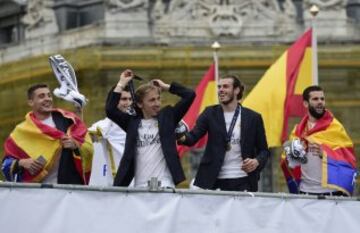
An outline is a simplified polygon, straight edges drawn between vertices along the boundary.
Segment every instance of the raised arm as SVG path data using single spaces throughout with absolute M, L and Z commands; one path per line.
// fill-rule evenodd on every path
M 117 106 L 121 97 L 121 93 L 128 83 L 134 76 L 133 72 L 130 70 L 125 70 L 125 71 L 121 73 L 120 78 L 117 84 L 114 88 L 112 88 L 108 94 L 107 100 L 106 103 L 106 113 L 107 117 L 117 124 L 125 131 L 127 131 L 127 127 L 130 120 L 132 116 L 119 110 Z
M 190 107 L 196 95 L 194 91 L 191 89 L 185 87 L 173 81 L 170 85 L 165 83 L 159 79 L 156 79 L 152 80 L 153 85 L 154 85 L 159 87 L 161 91 L 168 91 L 172 94 L 174 94 L 182 98 L 175 104 L 174 109 L 175 123 L 177 124 L 183 117 L 186 113 Z
M 195 92 L 191 89 L 185 87 L 177 83 L 173 82 L 170 86 L 169 92 L 176 95 L 180 96 L 181 98 L 176 104 L 174 107 L 175 117 L 176 123 L 180 121 L 184 116 L 190 107 L 194 100 L 196 96 Z

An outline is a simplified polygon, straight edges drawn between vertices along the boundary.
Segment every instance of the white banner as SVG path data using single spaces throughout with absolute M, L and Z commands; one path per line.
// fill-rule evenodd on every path
M 360 202 L 354 199 L 342 198 L 335 200 L 321 200 L 297 197 L 289 195 L 275 195 L 257 194 L 253 198 L 250 194 L 225 193 L 221 195 L 217 192 L 204 192 L 175 190 L 175 193 L 169 192 L 147 192 L 143 191 L 110 189 L 104 190 L 81 190 L 69 188 L 55 188 L 9 187 L 0 185 L 0 232 L 8 233 L 71 233 L 117 233 L 121 232 L 132 233 L 152 232 L 161 233 L 225 233 L 230 232 L 243 233 L 295 233 L 299 232 L 334 233 L 344 232 L 348 233 L 359 232 L 360 228 Z

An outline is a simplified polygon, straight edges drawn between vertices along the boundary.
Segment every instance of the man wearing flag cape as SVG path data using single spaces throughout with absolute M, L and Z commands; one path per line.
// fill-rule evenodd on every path
M 31 107 L 32 111 L 26 114 L 24 121 L 17 125 L 5 142 L 4 148 L 5 154 L 2 164 L 2 170 L 5 176 L 8 181 L 25 182 L 57 183 L 62 184 L 87 184 L 90 175 L 91 161 L 93 149 L 86 125 L 74 113 L 53 107 L 53 99 L 49 87 L 45 84 L 35 84 L 28 89 L 28 105 Z
M 307 111 L 307 115 L 303 117 L 299 124 L 296 125 L 290 136 L 289 141 L 284 144 L 284 149 L 285 153 L 281 165 L 287 181 L 290 192 L 314 195 L 350 196 L 353 193 L 356 175 L 356 162 L 353 144 L 342 125 L 325 106 L 325 98 L 323 89 L 319 86 L 309 86 L 303 92 L 303 103 Z

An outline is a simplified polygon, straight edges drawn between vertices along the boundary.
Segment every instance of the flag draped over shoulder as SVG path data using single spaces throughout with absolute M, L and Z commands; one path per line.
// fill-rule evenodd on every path
M 356 160 L 354 152 L 354 147 L 352 142 L 341 123 L 328 111 L 326 111 L 325 115 L 317 121 L 315 125 L 312 129 L 307 131 L 306 127 L 309 116 L 305 116 L 298 125 L 296 125 L 289 139 L 299 138 L 304 141 L 312 143 L 316 143 L 320 145 L 323 153 L 322 156 L 322 179 L 321 183 L 322 187 L 333 189 L 344 192 L 350 196 L 353 192 L 355 183 L 356 173 Z M 295 193 L 298 191 L 297 186 L 299 183 L 301 176 L 300 166 L 290 169 L 287 165 L 284 157 L 281 164 L 290 192 Z
M 32 112 L 31 112 L 26 115 L 25 120 L 15 128 L 5 142 L 4 148 L 5 150 L 5 155 L 18 160 L 28 158 L 37 159 L 41 154 L 47 161 L 43 170 L 38 174 L 32 175 L 27 171 L 24 172 L 23 181 L 28 182 L 39 182 L 47 175 L 54 165 L 56 157 L 60 155 L 62 149 L 60 141 L 61 137 L 65 135 L 62 131 L 44 124 L 36 118 Z M 92 153 L 92 147 L 91 140 L 87 132 L 86 125 L 73 113 L 58 109 L 53 109 L 61 114 L 66 118 L 72 121 L 74 123 L 68 128 L 68 133 L 76 142 L 80 146 L 80 155 L 73 154 L 76 168 L 81 176 L 86 184 L 90 174 Z
M 287 136 L 288 122 L 289 117 L 295 116 L 302 117 L 306 112 L 302 102 L 302 91 L 308 86 L 312 84 L 311 45 L 311 38 L 312 32 L 311 29 L 306 32 L 287 50 L 281 56 L 267 71 L 243 102 L 243 105 L 256 111 L 262 115 L 269 147 L 273 147 L 280 146 Z
M 212 64 L 196 88 L 195 93 L 196 91 L 196 97 L 193 102 L 190 108 L 187 112 L 183 119 L 189 128 L 190 130 L 194 127 L 197 118 L 200 113 L 208 106 L 213 105 L 218 103 L 217 95 L 216 91 L 215 72 L 215 64 Z M 207 135 L 206 135 L 196 143 L 192 148 L 200 148 L 206 145 L 207 139 Z M 189 151 L 189 148 L 185 146 L 178 146 L 178 151 L 181 157 L 184 152 Z

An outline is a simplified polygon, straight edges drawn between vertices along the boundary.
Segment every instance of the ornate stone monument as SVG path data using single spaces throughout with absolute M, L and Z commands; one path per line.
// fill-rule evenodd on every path
M 296 31 L 296 10 L 292 0 L 286 0 L 282 9 L 277 0 L 246 0 L 242 1 L 228 0 L 197 0 L 193 1 L 179 0 L 172 0 L 167 10 L 164 8 L 162 0 L 158 0 L 151 14 L 154 25 L 154 36 L 159 37 L 188 37 L 197 38 L 195 37 L 209 38 L 222 36 L 250 40 L 268 37 L 280 36 Z

